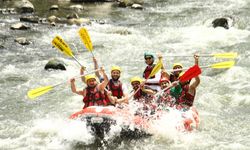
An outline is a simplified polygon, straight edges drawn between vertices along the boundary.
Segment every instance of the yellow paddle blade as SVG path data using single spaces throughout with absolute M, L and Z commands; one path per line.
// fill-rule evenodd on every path
M 162 67 L 163 66 L 162 61 L 158 61 L 156 65 L 155 65 L 148 78 L 149 78 L 155 75 Z
M 52 40 L 52 45 L 54 46 L 66 55 L 72 57 L 73 57 L 73 55 L 72 51 L 69 46 L 65 43 L 61 37 L 57 36 Z
M 53 86 L 47 86 L 38 88 L 28 91 L 28 93 L 27 94 L 30 99 L 33 99 L 44 94 L 53 89 Z
M 85 46 L 89 51 L 93 51 L 93 47 L 90 37 L 86 28 L 82 28 L 79 30 L 79 34 L 81 39 Z
M 237 57 L 237 53 L 232 52 L 230 53 L 222 53 L 212 54 L 214 57 L 219 58 L 236 58 Z
M 235 61 L 227 61 L 225 62 L 224 62 L 213 64 L 209 67 L 219 69 L 224 68 L 231 68 L 233 65 L 234 67 Z

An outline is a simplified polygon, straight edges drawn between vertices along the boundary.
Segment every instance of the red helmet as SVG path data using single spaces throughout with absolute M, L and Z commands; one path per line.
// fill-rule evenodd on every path
M 165 82 L 170 82 L 168 78 L 166 77 L 162 77 L 161 76 L 160 83 Z

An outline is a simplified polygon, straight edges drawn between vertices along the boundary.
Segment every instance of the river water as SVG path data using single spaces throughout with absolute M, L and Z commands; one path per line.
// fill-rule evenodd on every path
M 19 21 L 20 14 L 6 15 L 0 14 L 0 45 L 2 45 L 0 59 L 0 121 L 0 149 L 6 150 L 17 149 L 48 149 L 52 150 L 67 149 L 184 149 L 250 149 L 250 116 L 250 97 L 249 93 L 250 87 L 250 63 L 249 59 L 250 39 L 250 2 L 246 0 L 222 0 L 218 1 L 210 0 L 145 0 L 143 11 L 126 8 L 113 7 L 111 3 L 105 3 L 83 4 L 85 10 L 78 15 L 82 17 L 88 17 L 93 21 L 91 25 L 84 26 L 88 29 L 94 48 L 94 54 L 101 65 L 105 66 L 107 72 L 109 75 L 111 65 L 116 64 L 122 66 L 122 75 L 121 80 L 131 89 L 129 82 L 130 76 L 141 75 L 145 67 L 143 56 L 144 51 L 161 52 L 165 55 L 169 54 L 178 55 L 191 55 L 195 53 L 206 54 L 228 52 L 237 52 L 239 55 L 233 68 L 216 70 L 210 68 L 202 70 L 201 83 L 197 90 L 197 95 L 194 103 L 200 115 L 201 122 L 199 128 L 190 133 L 180 133 L 168 130 L 163 121 L 157 125 L 153 136 L 134 140 L 125 140 L 119 143 L 115 143 L 112 135 L 107 136 L 108 146 L 99 147 L 95 145 L 93 135 L 87 131 L 82 123 L 69 121 L 68 117 L 73 113 L 80 110 L 83 106 L 82 98 L 71 93 L 69 84 L 64 84 L 33 100 L 29 100 L 26 95 L 27 91 L 39 87 L 68 81 L 72 77 L 79 74 L 79 65 L 72 59 L 67 57 L 52 47 L 51 41 L 58 34 L 69 44 L 76 56 L 89 70 L 93 70 L 92 56 L 84 47 L 78 35 L 79 26 L 72 26 L 66 25 L 53 27 L 39 24 L 29 24 L 32 30 L 24 31 L 16 31 L 10 30 L 10 25 Z M 231 16 L 235 19 L 233 26 L 228 30 L 221 28 L 213 28 L 211 24 L 212 20 L 224 16 Z M 67 71 L 45 71 L 44 67 L 50 58 L 58 58 L 66 63 Z M 182 62 L 186 67 L 193 66 L 194 60 L 190 57 L 164 57 L 164 66 L 170 69 L 174 62 Z M 36 14 L 42 17 L 46 17 L 51 13 L 47 10 L 51 4 L 56 4 L 52 1 L 32 1 L 36 9 Z M 226 61 L 225 59 L 207 58 L 200 58 L 200 65 L 204 66 L 219 62 Z M 22 36 L 30 39 L 32 43 L 26 46 L 22 46 L 14 42 L 15 38 Z M 12 7 L 13 1 L 7 2 L 1 1 L 1 8 Z M 64 1 L 58 1 L 59 6 L 65 8 L 72 4 Z M 77 87 L 84 87 L 80 80 L 76 80 Z M 65 16 L 68 11 L 63 8 L 60 15 Z M 99 24 L 100 20 L 106 24 Z

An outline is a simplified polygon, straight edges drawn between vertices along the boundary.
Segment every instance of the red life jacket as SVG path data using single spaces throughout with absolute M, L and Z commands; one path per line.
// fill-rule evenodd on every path
M 194 94 L 195 95 L 191 95 L 188 91 L 189 91 L 189 85 L 186 85 L 182 87 L 182 92 L 180 97 L 178 98 L 177 103 L 178 104 L 183 104 L 191 107 L 193 104 L 195 96 L 196 90 Z
M 147 104 L 151 103 L 152 99 L 153 101 L 153 96 L 148 94 L 144 92 L 140 89 L 134 96 L 134 100 L 138 101 L 139 102 L 144 102 L 142 103 Z
M 148 78 L 153 69 L 155 65 L 154 63 L 152 66 L 150 66 L 148 65 L 145 69 L 143 73 L 143 76 L 146 80 Z M 150 77 L 150 79 L 155 78 L 155 76 L 151 76 L 153 77 Z
M 135 93 L 134 98 L 135 100 L 139 100 L 143 98 L 145 98 L 143 97 L 147 94 L 140 89 L 139 91 Z
M 96 87 L 89 87 L 85 88 L 86 90 L 86 95 L 83 99 L 84 105 L 85 103 L 84 108 L 91 106 L 107 106 L 110 102 L 105 93 L 106 92 L 102 93 L 99 89 L 98 91 L 97 86 Z
M 122 84 L 119 79 L 117 82 L 118 82 L 118 86 L 117 84 L 116 86 L 111 78 L 108 83 L 108 89 L 112 92 L 112 96 L 116 96 L 119 100 L 120 97 L 121 99 L 123 95 Z

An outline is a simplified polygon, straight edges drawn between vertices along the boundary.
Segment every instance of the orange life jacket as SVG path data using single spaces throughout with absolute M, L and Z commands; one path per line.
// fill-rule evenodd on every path
M 108 83 L 108 89 L 112 92 L 112 96 L 116 96 L 119 100 L 120 97 L 121 99 L 123 95 L 122 84 L 119 79 L 117 82 L 118 82 L 118 86 L 117 84 L 116 86 L 111 78 Z
M 103 93 L 99 90 L 97 89 L 97 85 L 96 87 L 89 87 L 85 88 L 86 92 L 86 96 L 83 99 L 84 105 L 85 103 L 84 108 L 91 106 L 105 106 L 109 104 L 110 102 L 105 93 L 105 92 Z

